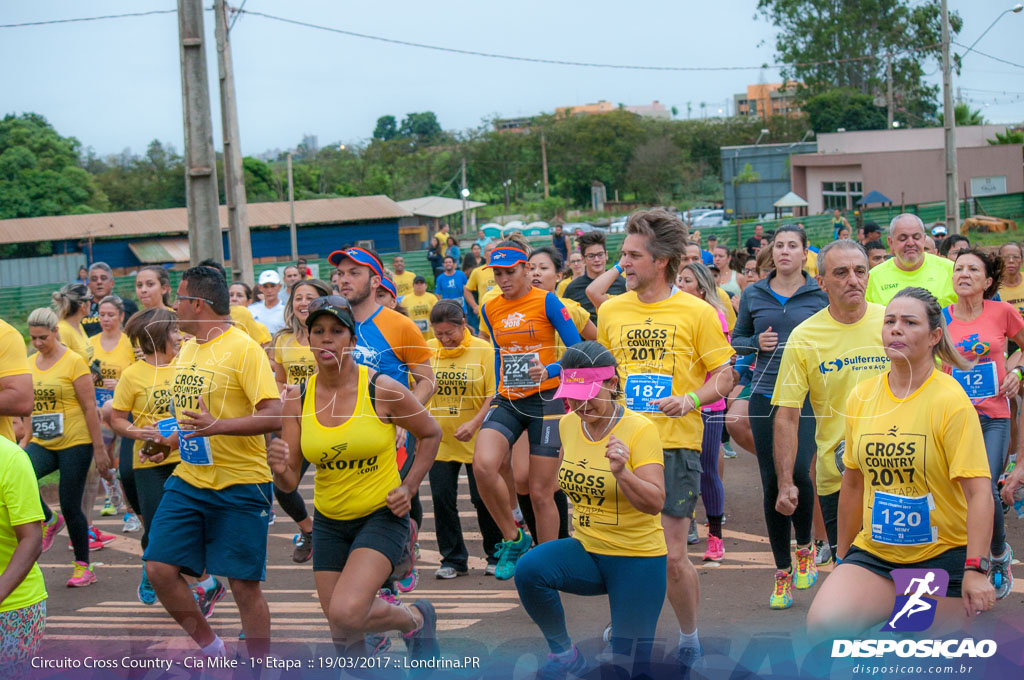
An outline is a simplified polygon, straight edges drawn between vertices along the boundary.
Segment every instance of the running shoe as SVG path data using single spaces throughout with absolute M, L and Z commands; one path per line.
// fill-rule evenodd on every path
M 773 593 L 770 599 L 769 605 L 771 609 L 786 609 L 792 606 L 793 602 L 792 593 L 793 589 L 792 576 L 791 572 L 781 570 L 777 570 L 775 576 L 775 581 Z
M 496 573 L 497 564 L 488 563 L 485 568 L 485 572 L 484 572 L 486 576 L 494 576 Z
M 276 514 L 272 509 L 269 514 L 268 522 L 268 526 L 273 525 L 275 524 L 276 518 Z
M 1014 581 L 1011 568 L 1013 557 L 1013 551 L 1011 546 L 1007 542 L 1005 545 L 1003 556 L 999 558 L 992 558 L 990 561 L 991 567 L 989 573 L 989 578 L 995 589 L 997 599 L 1002 599 L 1010 594 Z
M 123 520 L 122 533 L 133 533 L 141 530 L 142 526 L 138 516 L 133 513 L 129 512 L 124 515 Z
M 412 606 L 419 610 L 423 620 L 419 629 L 403 635 L 410 657 L 414 659 L 427 659 L 440 657 L 440 652 L 436 637 L 437 631 L 437 617 L 433 606 L 426 600 L 417 600 Z
M 537 680 L 565 680 L 570 674 L 574 677 L 580 677 L 585 673 L 587 666 L 585 659 L 574 644 L 572 648 L 573 655 L 570 660 L 564 661 L 556 654 L 548 654 L 546 663 L 538 671 L 536 676 Z
M 294 563 L 304 563 L 311 559 L 313 547 L 312 542 L 312 534 L 301 531 L 293 537 L 294 548 L 292 558 Z
M 518 538 L 512 541 L 503 541 L 496 546 L 496 556 L 499 556 L 499 561 L 496 567 L 495 576 L 498 580 L 510 580 L 514 575 L 516 564 L 523 554 L 528 551 L 531 546 L 532 540 L 529 534 L 520 528 Z
M 815 540 L 815 547 L 816 555 L 815 562 L 819 567 L 822 566 L 827 565 L 832 562 L 832 555 L 830 547 L 824 540 Z
M 414 542 L 414 556 L 417 563 L 421 558 L 421 551 L 419 542 Z
M 213 614 L 215 605 L 224 597 L 227 591 L 225 587 L 219 580 L 215 579 L 215 587 L 208 591 L 198 584 L 195 585 L 193 590 L 197 603 L 204 618 L 209 619 Z
M 709 534 L 708 539 L 707 549 L 703 557 L 703 561 L 719 561 L 723 559 L 724 555 L 724 543 L 723 539 Z
M 818 572 L 815 555 L 815 551 L 813 543 L 811 547 L 797 550 L 796 555 L 796 569 L 793 580 L 793 584 L 796 589 L 810 589 L 816 582 Z
M 90 533 L 89 538 L 89 548 L 90 552 L 97 552 L 103 549 L 104 545 L 103 543 L 99 541 L 94 539 Z M 73 552 L 74 548 L 73 543 L 69 539 L 68 550 Z
M 691 518 L 691 521 L 688 535 L 687 540 L 688 545 L 693 545 L 698 544 L 700 540 L 695 520 Z
M 457 570 L 455 567 L 447 565 L 443 565 L 435 571 L 435 578 L 446 580 L 453 579 L 460 575 L 464 575 L 468 573 L 467 569 Z
M 89 526 L 89 535 L 91 540 L 95 540 L 106 546 L 116 540 L 116 535 L 107 534 L 97 529 L 93 526 Z
M 399 593 L 408 593 L 415 589 L 418 583 L 418 569 L 414 568 L 405 578 L 395 582 L 395 585 Z
M 737 454 L 735 450 L 727 443 L 722 446 L 724 454 L 723 455 L 725 459 L 733 459 L 737 458 Z
M 157 597 L 153 588 L 147 577 L 145 565 L 142 570 L 142 576 L 137 591 L 138 600 L 145 605 L 153 605 L 157 602 Z
M 109 497 L 106 497 L 103 506 L 101 510 L 101 516 L 108 516 L 116 514 L 117 511 L 114 505 L 111 501 Z
M 703 648 L 699 645 L 696 647 L 679 645 L 676 649 L 673 656 L 680 673 L 679 680 L 686 680 L 690 675 L 692 669 L 703 655 Z
M 388 635 L 383 633 L 374 633 L 370 634 L 366 634 L 364 638 L 367 656 L 377 656 L 383 654 L 389 650 L 391 646 L 391 641 Z
M 43 528 L 42 547 L 43 553 L 52 547 L 56 535 L 65 527 L 65 519 L 58 513 L 53 513 L 50 523 L 44 522 Z
M 97 578 L 91 569 L 91 565 L 78 561 L 72 563 L 74 568 L 72 576 L 67 582 L 67 587 L 84 587 L 96 582 Z
M 395 606 L 402 606 L 402 601 L 400 595 L 394 590 L 388 587 L 385 587 L 378 590 L 377 597 Z

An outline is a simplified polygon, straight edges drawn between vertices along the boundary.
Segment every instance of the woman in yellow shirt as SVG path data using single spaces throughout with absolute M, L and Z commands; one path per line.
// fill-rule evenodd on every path
M 442 427 L 442 439 L 438 454 L 429 474 L 441 567 L 434 573 L 437 578 L 448 579 L 467 573 L 469 552 L 464 541 L 457 501 L 459 471 L 464 464 L 468 479 L 471 502 L 476 511 L 489 571 L 496 567 L 499 558 L 495 555 L 495 547 L 502 539 L 501 533 L 479 496 L 472 464 L 476 434 L 487 413 L 496 390 L 493 347 L 489 342 L 473 336 L 468 330 L 465 312 L 458 300 L 444 300 L 433 307 L 430 320 L 436 338 L 427 341 L 432 353 L 431 365 L 439 388 L 429 402 L 430 413 Z
M 146 266 L 137 271 L 135 282 L 135 292 L 142 309 L 159 308 L 171 309 L 171 293 L 170 280 L 167 270 L 160 266 Z
M 583 274 L 585 267 L 583 256 L 577 249 L 569 254 L 567 266 L 569 270 L 564 273 L 563 279 L 558 284 L 556 288 L 556 293 L 560 298 L 564 298 L 564 293 L 569 284 L 576 278 Z
M 317 365 L 309 346 L 309 334 L 305 324 L 308 314 L 308 305 L 312 300 L 331 294 L 329 285 L 315 278 L 299 281 L 293 288 L 284 313 L 286 327 L 277 333 L 272 341 L 271 362 L 279 387 L 286 385 L 305 385 L 307 381 L 316 371 Z M 295 536 L 292 559 L 296 563 L 303 563 L 310 559 L 312 552 L 312 519 L 308 513 L 305 501 L 297 488 L 288 494 L 275 487 L 274 492 L 279 505 L 299 527 L 300 533 Z M 300 481 L 310 464 L 304 460 L 300 474 Z
M 52 294 L 52 307 L 59 320 L 58 325 L 59 340 L 64 346 L 78 354 L 88 365 L 92 360 L 92 348 L 88 342 L 87 336 L 81 322 L 88 314 L 92 297 L 87 287 L 81 284 L 68 284 Z
M 173 312 L 157 307 L 142 310 L 131 318 L 125 329 L 131 343 L 141 350 L 144 359 L 125 368 L 116 387 L 111 404 L 111 425 L 115 432 L 130 444 L 127 462 L 135 492 L 133 503 L 139 513 L 143 530 L 141 542 L 143 549 L 148 545 L 149 528 L 163 494 L 163 486 L 180 461 L 176 435 L 162 435 L 157 424 L 171 418 L 170 407 L 175 370 L 171 364 L 180 347 L 181 337 L 177 327 L 177 317 Z M 156 596 L 147 578 L 144 566 L 138 592 L 140 601 L 148 605 L 156 603 Z M 122 466 L 122 480 L 126 474 Z
M 437 658 L 436 615 L 430 602 L 421 599 L 410 607 L 397 605 L 376 596 L 381 585 L 394 577 L 403 578 L 412 568 L 411 556 L 414 539 L 409 516 L 411 501 L 434 460 L 441 438 L 440 428 L 405 385 L 356 363 L 353 354 L 356 345 L 355 320 L 347 299 L 331 294 L 308 304 L 307 328 L 318 369 L 304 387 L 287 386 L 281 439 L 274 439 L 268 448 L 268 460 L 276 485 L 287 492 L 297 489 L 303 458 L 317 467 L 314 490 L 313 569 L 318 596 L 340 654 L 363 657 L 368 651 L 362 634 L 398 630 L 402 632 L 412 658 Z M 399 476 L 395 449 L 395 427 L 407 429 L 418 440 L 417 455 L 404 481 Z
M 112 480 L 111 461 L 103 442 L 92 377 L 83 359 L 60 343 L 57 331 L 58 319 L 52 310 L 41 308 L 33 311 L 28 318 L 30 338 L 37 353 L 30 362 L 34 391 L 34 408 L 22 446 L 31 459 L 36 478 L 40 479 L 55 471 L 60 470 L 59 493 L 61 514 L 55 514 L 43 503 L 45 517 L 42 549 L 47 550 L 66 521 L 75 556 L 73 576 L 66 584 L 70 587 L 86 586 L 96 581 L 89 562 L 89 526 L 81 507 L 90 463 L 95 462 L 96 469 L 105 479 Z
M 570 347 L 563 356 L 561 382 L 554 397 L 567 399 L 571 412 L 560 419 L 559 427 L 564 454 L 558 477 L 561 488 L 574 500 L 574 537 L 542 543 L 521 557 L 515 569 L 515 582 L 525 610 L 543 632 L 550 649 L 547 663 L 537 677 L 564 677 L 566 672 L 580 674 L 587 665 L 568 635 L 559 591 L 582 595 L 608 595 L 611 613 L 610 639 L 614 663 L 624 665 L 632 655 L 632 678 L 649 672 L 650 654 L 666 590 L 667 548 L 659 516 L 665 499 L 663 450 L 656 425 L 642 415 L 621 406 L 616 360 L 608 349 L 595 342 L 585 341 Z
M 992 608 L 996 594 L 987 576 L 994 501 L 983 437 L 977 414 L 962 386 L 952 377 L 935 368 L 937 358 L 947 365 L 965 368 L 967 363 L 951 343 L 937 299 L 923 288 L 903 288 L 887 305 L 883 322 L 882 343 L 891 363 L 889 372 L 861 381 L 851 394 L 847 406 L 843 480 L 839 499 L 837 567 L 820 587 L 807 617 L 807 633 L 815 639 L 854 636 L 892 615 L 896 596 L 914 583 L 894 582 L 893 569 L 945 570 L 949 584 L 935 581 L 936 570 L 918 580 L 937 601 L 937 614 L 957 631 L 977 613 Z M 898 622 L 904 610 L 890 619 L 890 626 Z

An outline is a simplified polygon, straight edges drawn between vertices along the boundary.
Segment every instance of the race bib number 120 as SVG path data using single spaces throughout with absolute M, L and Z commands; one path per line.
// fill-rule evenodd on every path
M 935 507 L 931 494 L 919 497 L 907 497 L 875 490 L 873 497 L 873 504 L 871 520 L 871 537 L 875 542 L 893 545 L 922 545 L 937 542 L 937 527 L 931 526 L 930 513 Z

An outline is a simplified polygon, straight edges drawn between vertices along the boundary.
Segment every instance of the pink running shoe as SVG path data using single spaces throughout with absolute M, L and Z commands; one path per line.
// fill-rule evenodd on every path
M 43 523 L 42 549 L 43 553 L 52 547 L 55 537 L 65 526 L 65 519 L 58 513 L 54 513 L 50 523 Z
M 116 540 L 117 537 L 113 535 L 104 533 L 91 525 L 89 531 L 91 540 L 98 541 L 105 545 L 109 544 Z
M 84 587 L 96 582 L 97 578 L 91 569 L 91 565 L 77 561 L 76 560 L 73 564 L 74 570 L 71 578 L 67 582 L 67 587 Z
M 90 533 L 89 542 L 89 548 L 90 552 L 96 552 L 102 550 L 105 545 L 101 542 L 94 539 Z M 68 549 L 69 551 L 73 551 L 74 549 L 73 543 L 69 540 Z
M 703 561 L 719 561 L 723 559 L 724 555 L 724 544 L 723 539 L 709 534 L 708 536 L 707 549 L 703 557 Z

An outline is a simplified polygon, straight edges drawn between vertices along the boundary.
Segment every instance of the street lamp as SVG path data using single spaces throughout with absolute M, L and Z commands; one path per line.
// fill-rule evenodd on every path
M 462 198 L 466 199 L 470 196 L 470 192 L 468 188 L 463 188 L 460 193 L 462 197 Z
M 1024 3 L 1017 3 L 1016 5 L 1003 11 L 997 17 L 982 33 L 971 45 L 964 54 L 960 55 L 961 59 L 967 55 L 996 24 L 1003 16 L 1009 13 L 1021 13 L 1024 9 Z

